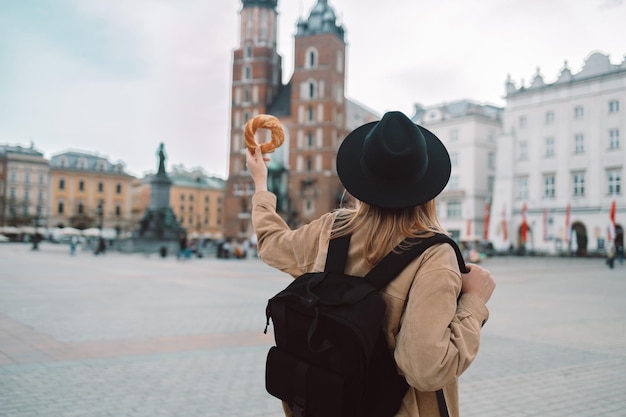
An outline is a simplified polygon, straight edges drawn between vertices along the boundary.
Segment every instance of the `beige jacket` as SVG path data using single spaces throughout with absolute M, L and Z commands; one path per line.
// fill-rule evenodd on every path
M 488 319 L 488 311 L 484 303 L 475 296 L 464 294 L 458 298 L 461 290 L 461 278 L 454 251 L 448 244 L 432 246 L 421 256 L 415 260 L 394 280 L 382 292 L 387 306 L 385 331 L 399 371 L 412 387 L 405 396 L 396 417 L 439 417 L 435 391 L 443 388 L 449 411 L 450 417 L 459 417 L 459 408 L 457 379 L 468 367 L 476 356 L 479 348 L 481 326 Z M 276 199 L 274 194 L 264 191 L 255 193 L 253 198 L 252 221 L 258 237 L 259 257 L 269 265 L 296 277 L 307 272 L 324 270 L 330 233 L 335 215 L 330 213 L 296 230 L 291 230 L 275 211 Z M 370 270 L 362 256 L 363 239 L 357 230 L 352 236 L 345 273 L 362 277 Z

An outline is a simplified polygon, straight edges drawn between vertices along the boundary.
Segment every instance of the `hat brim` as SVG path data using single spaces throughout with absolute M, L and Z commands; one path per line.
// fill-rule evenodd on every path
M 403 208 L 420 205 L 434 198 L 441 193 L 449 181 L 451 170 L 451 164 L 449 154 L 442 142 L 430 131 L 416 124 L 425 137 L 428 160 L 428 166 L 423 176 L 409 181 L 389 181 L 369 176 L 361 167 L 360 159 L 365 137 L 378 122 L 372 122 L 361 126 L 353 131 L 344 139 L 337 153 L 337 170 L 340 181 L 349 193 L 360 201 L 383 208 Z

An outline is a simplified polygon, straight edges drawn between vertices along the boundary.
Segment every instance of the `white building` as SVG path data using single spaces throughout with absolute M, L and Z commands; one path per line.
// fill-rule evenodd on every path
M 486 211 L 491 201 L 496 171 L 496 155 L 497 137 L 501 134 L 502 124 L 501 117 L 503 109 L 492 105 L 480 104 L 466 99 L 454 102 L 427 107 L 416 105 L 413 121 L 434 133 L 445 145 L 450 155 L 452 167 L 450 181 L 442 193 L 437 197 L 438 213 L 443 226 L 457 240 L 488 240 L 489 236 L 485 234 Z
M 545 83 L 538 69 L 529 86 L 516 87 L 510 77 L 506 82 L 506 105 L 503 117 L 503 134 L 498 141 L 497 172 L 489 235 L 498 249 L 512 247 L 533 251 L 553 253 L 572 252 L 581 255 L 604 252 L 607 242 L 615 237 L 615 227 L 624 238 L 620 221 L 625 221 L 626 203 L 622 187 L 626 154 L 623 137 L 626 130 L 626 60 L 618 64 L 612 64 L 608 56 L 595 52 L 587 58 L 581 71 L 573 75 L 566 62 L 557 79 L 552 83 Z M 616 207 L 616 224 L 611 227 L 610 210 L 614 200 Z

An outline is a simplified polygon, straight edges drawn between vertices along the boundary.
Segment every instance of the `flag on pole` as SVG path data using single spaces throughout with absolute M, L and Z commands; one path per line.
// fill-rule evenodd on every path
M 611 205 L 609 216 L 610 217 L 609 232 L 609 241 L 613 241 L 615 239 L 616 235 L 616 229 L 615 231 L 616 223 L 615 217 L 616 211 L 616 200 L 614 199 Z
M 570 214 L 571 208 L 569 203 L 568 203 L 566 208 L 565 221 L 565 241 L 566 247 L 569 243 L 570 231 Z
M 489 232 L 490 212 L 490 204 L 488 201 L 485 205 L 484 218 L 484 240 L 487 241 L 489 240 Z
M 528 226 L 526 218 L 527 206 L 524 202 L 521 213 L 522 215 L 521 237 L 521 241 L 523 244 L 527 242 L 527 236 Z
M 508 234 L 506 216 L 506 207 L 504 204 L 502 212 L 502 223 L 503 239 L 506 243 L 508 240 Z
M 544 208 L 543 215 L 543 238 L 544 242 L 548 240 L 548 209 L 546 208 Z

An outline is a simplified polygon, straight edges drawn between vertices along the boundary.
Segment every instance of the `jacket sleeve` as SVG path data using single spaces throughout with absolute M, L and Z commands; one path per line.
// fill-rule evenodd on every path
M 334 216 L 333 214 L 327 214 L 295 230 L 291 230 L 285 222 L 276 212 L 276 197 L 272 192 L 263 191 L 253 194 L 252 221 L 258 240 L 258 257 L 267 264 L 291 275 L 295 278 L 307 272 L 311 272 L 319 256 L 326 256 L 327 250 L 325 246 L 328 240 L 320 237 L 329 234 Z
M 461 290 L 461 277 L 453 249 L 447 245 L 438 245 L 426 251 L 424 260 L 411 286 L 396 341 L 395 356 L 396 362 L 410 385 L 421 391 L 435 391 L 445 386 L 463 373 L 476 357 L 479 347 L 481 326 L 488 317 L 488 311 L 484 303 L 477 297 L 470 295 L 459 295 Z

